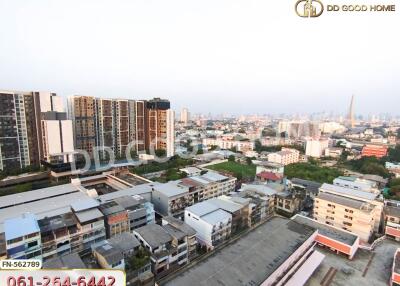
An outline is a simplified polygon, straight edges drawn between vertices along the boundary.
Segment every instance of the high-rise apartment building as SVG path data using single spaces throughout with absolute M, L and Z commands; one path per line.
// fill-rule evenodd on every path
M 299 138 L 303 136 L 318 137 L 322 134 L 321 133 L 319 129 L 319 125 L 317 122 L 313 122 L 301 120 L 302 121 L 280 121 L 278 127 L 278 131 L 281 135 L 281 133 L 286 133 L 288 137 L 293 138 Z
M 72 152 L 74 149 L 72 138 L 72 122 L 66 119 L 66 114 L 63 109 L 63 103 L 61 98 L 50 92 L 29 92 L 7 91 L 0 91 L 0 170 L 9 169 L 22 168 L 31 165 L 39 166 L 40 161 L 59 161 L 68 162 L 73 159 L 68 155 L 62 155 L 61 152 Z
M 187 125 L 190 120 L 190 114 L 187 108 L 183 108 L 181 111 L 180 117 L 180 121 L 184 124 Z
M 96 144 L 100 149 L 102 151 L 107 147 L 111 148 L 114 152 L 116 151 L 115 132 L 114 109 L 115 101 L 111 99 L 105 99 L 97 98 L 95 108 L 96 120 Z
M 125 100 L 103 99 L 97 98 L 90 96 L 71 96 L 68 100 L 69 115 L 73 122 L 74 129 L 75 148 L 87 151 L 92 158 L 93 156 L 94 147 L 97 147 L 99 152 L 103 155 L 103 150 L 107 147 L 112 149 L 113 153 L 118 156 L 124 155 L 125 150 L 135 133 L 135 101 L 131 100 Z
M 167 100 L 156 99 L 148 101 L 140 100 L 114 99 L 103 99 L 86 96 L 73 96 L 69 98 L 69 115 L 73 122 L 74 135 L 76 148 L 87 151 L 92 158 L 93 156 L 93 147 L 97 146 L 100 152 L 106 148 L 111 148 L 116 157 L 125 157 L 128 145 L 133 142 L 132 151 L 141 152 L 152 149 L 164 149 L 169 157 L 174 154 L 174 115 Z
M 123 156 L 128 145 L 130 141 L 130 116 L 129 118 L 130 112 L 129 108 L 130 106 L 128 100 L 115 100 L 115 104 L 114 108 L 115 112 L 114 114 L 115 130 L 115 147 L 116 145 L 115 153 L 120 156 Z
M 175 127 L 175 112 L 171 109 L 167 111 L 166 126 L 167 124 L 166 144 L 165 149 L 166 147 L 166 153 L 168 157 L 174 156 L 175 152 Z
M 30 96 L 26 93 L 10 92 L 1 91 L 0 96 L 0 150 L 0 169 L 11 169 L 24 167 L 30 165 L 30 159 L 26 120 L 25 104 L 24 100 L 25 96 Z
M 311 139 L 306 141 L 306 156 L 308 156 L 316 158 L 320 158 L 324 153 L 325 149 L 327 149 L 329 146 L 329 140 L 327 139 L 321 138 L 319 139 Z
M 95 117 L 95 98 L 91 96 L 74 96 L 68 98 L 68 110 L 69 116 L 73 123 L 73 127 L 75 148 L 78 149 L 87 151 L 91 155 L 96 144 Z
M 146 101 L 135 101 L 135 125 L 134 123 L 135 129 L 135 133 L 130 137 L 135 139 L 136 150 L 139 152 L 145 151 L 146 149 L 146 130 L 147 114 Z
M 170 102 L 167 100 L 158 98 L 154 98 L 154 99 L 147 101 L 147 126 L 148 128 L 146 134 L 146 149 L 161 149 L 166 151 L 167 157 L 173 156 L 174 152 L 174 112 L 170 108 Z
M 41 160 L 49 162 L 72 162 L 72 154 L 67 155 L 61 154 L 64 152 L 73 152 L 74 150 L 72 127 L 72 121 L 67 119 L 67 115 L 64 109 L 63 99 L 54 93 L 46 92 L 33 92 L 34 100 L 40 104 L 40 112 L 37 112 L 37 117 L 39 117 L 40 122 L 39 141 L 40 154 Z

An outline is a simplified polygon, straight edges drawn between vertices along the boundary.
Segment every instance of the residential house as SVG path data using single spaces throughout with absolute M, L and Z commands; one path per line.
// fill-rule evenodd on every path
M 231 236 L 232 220 L 232 215 L 215 205 L 206 201 L 194 205 L 189 207 L 185 210 L 185 222 L 194 229 L 196 230 L 196 236 L 199 243 L 206 246 L 207 248 L 212 249 L 216 246 L 224 241 Z

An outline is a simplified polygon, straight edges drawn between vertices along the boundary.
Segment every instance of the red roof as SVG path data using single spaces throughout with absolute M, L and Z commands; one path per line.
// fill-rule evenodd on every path
M 264 171 L 262 172 L 258 174 L 257 173 L 257 177 L 267 180 L 277 181 L 282 179 L 282 176 L 279 175 L 275 173 L 271 172 Z

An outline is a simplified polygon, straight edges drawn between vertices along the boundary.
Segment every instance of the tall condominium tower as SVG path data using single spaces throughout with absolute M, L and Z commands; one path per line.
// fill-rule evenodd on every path
M 161 149 L 166 151 L 167 158 L 174 155 L 174 112 L 170 108 L 170 102 L 167 100 L 158 98 L 154 98 L 154 99 L 147 101 L 147 124 L 148 128 L 146 134 L 146 148 L 151 149 Z
M 0 149 L 0 170 L 20 168 L 30 165 L 32 153 L 30 154 L 28 138 L 27 132 L 28 128 L 31 129 L 31 126 L 27 126 L 25 102 L 25 96 L 30 97 L 32 94 L 21 92 L 14 92 L 0 91 Z M 26 103 L 27 105 L 32 104 L 32 100 Z M 33 106 L 26 107 L 33 110 Z M 35 122 L 30 121 L 31 124 L 35 124 Z M 31 161 L 35 161 L 33 157 Z
M 107 147 L 111 148 L 115 152 L 117 148 L 116 143 L 115 133 L 115 128 L 114 111 L 115 101 L 111 99 L 102 99 L 98 98 L 96 101 L 96 144 L 100 149 L 101 152 Z
M 66 114 L 63 109 L 62 99 L 53 93 L 47 92 L 29 92 L 7 91 L 0 91 L 0 170 L 6 169 L 11 170 L 17 168 L 22 168 L 30 165 L 39 166 L 40 161 L 69 161 L 73 158 L 68 155 L 59 154 L 62 152 L 72 152 L 74 148 L 72 140 L 72 122 L 66 119 Z
M 180 117 L 180 121 L 184 124 L 187 125 L 190 120 L 190 114 L 187 108 L 183 108 L 181 111 Z
M 40 109 L 41 139 L 39 139 L 41 151 L 41 160 L 53 163 L 62 163 L 71 162 L 73 158 L 74 145 L 73 140 L 72 121 L 67 119 L 67 113 L 65 112 L 62 98 L 53 93 L 45 92 L 34 92 L 35 100 L 40 103 Z M 70 152 L 65 156 L 64 152 Z
M 130 141 L 130 127 L 132 127 L 130 124 L 130 106 L 128 100 L 115 100 L 114 113 L 115 138 L 115 153 L 119 156 L 124 156 L 127 147 Z
M 96 144 L 96 128 L 95 107 L 96 101 L 94 97 L 90 96 L 74 96 L 68 98 L 68 112 L 69 116 L 73 123 L 74 140 L 75 148 L 78 149 L 87 151 L 91 155 Z
M 102 150 L 108 147 L 112 149 L 116 157 L 125 157 L 128 144 L 133 143 L 132 150 L 138 152 L 144 152 L 151 149 L 165 149 L 168 156 L 172 156 L 174 152 L 174 115 L 167 100 L 155 99 L 149 101 L 141 100 L 113 99 L 104 99 L 87 96 L 71 96 L 68 100 L 69 112 L 70 118 L 73 122 L 74 135 L 76 148 L 86 150 L 93 158 L 93 147 L 97 146 L 101 155 L 103 154 Z
M 135 101 L 135 134 L 130 138 L 134 138 L 137 152 L 142 152 L 146 151 L 146 141 L 147 119 L 147 114 L 146 101 L 140 100 L 142 101 Z

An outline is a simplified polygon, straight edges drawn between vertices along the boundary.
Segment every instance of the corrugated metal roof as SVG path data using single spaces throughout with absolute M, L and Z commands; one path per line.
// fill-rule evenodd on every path
M 72 203 L 87 199 L 89 197 L 87 195 L 81 192 L 75 192 L 73 193 L 64 195 L 60 197 L 56 197 L 45 199 L 40 200 L 19 205 L 10 207 L 5 209 L 0 209 L 0 232 L 2 232 L 4 228 L 3 222 L 7 219 L 19 216 L 24 213 L 30 213 L 34 214 L 38 220 L 47 217 L 51 217 L 72 211 L 70 206 Z
M 225 200 L 220 198 L 214 198 L 207 201 L 208 202 L 215 205 L 220 208 L 228 212 L 233 213 L 240 210 L 242 207 L 242 205 L 241 205 L 229 200 Z
M 243 185 L 239 192 L 246 191 L 253 191 L 264 194 L 264 195 L 268 196 L 272 196 L 278 193 L 277 192 L 277 191 L 265 185 L 247 184 L 245 185 Z
M 374 201 L 377 196 L 377 194 L 372 193 L 368 192 L 351 189 L 338 186 L 330 184 L 325 183 L 320 187 L 320 192 L 332 192 L 346 196 L 352 197 L 356 197 L 360 199 L 372 201 L 373 199 Z
M 154 187 L 155 190 L 163 194 L 168 197 L 173 197 L 179 195 L 184 194 L 189 192 L 189 188 L 178 184 L 180 182 L 178 181 L 172 181 L 164 184 L 160 184 Z
M 227 179 L 229 178 L 218 173 L 209 171 L 205 175 L 204 173 L 201 177 L 207 180 L 214 182 L 219 182 Z
M 71 208 L 76 212 L 93 208 L 97 207 L 101 204 L 98 201 L 92 198 L 88 198 L 88 199 L 77 202 L 71 204 Z
M 19 217 L 8 219 L 4 221 L 4 228 L 5 236 L 6 240 L 11 240 L 17 238 L 34 233 L 40 232 L 40 229 L 36 219 L 34 215 L 29 213 L 26 213 Z
M 46 188 L 15 194 L 1 197 L 0 204 L 0 209 L 10 206 L 13 206 L 24 203 L 44 199 L 51 197 L 60 196 L 68 193 L 75 192 L 79 192 L 79 189 L 75 186 L 71 184 L 62 185 Z
M 219 207 L 215 205 L 208 202 L 209 201 L 203 201 L 205 202 L 201 202 L 187 208 L 185 209 L 188 211 L 189 211 L 195 215 L 199 216 L 200 217 L 207 214 L 217 210 Z
M 86 210 L 76 213 L 75 214 L 79 221 L 82 223 L 89 221 L 94 220 L 98 218 L 104 217 L 100 210 L 96 208 L 88 210 Z
M 229 213 L 221 209 L 219 209 L 217 210 L 212 212 L 205 215 L 200 218 L 212 225 L 214 225 L 218 223 L 223 222 L 227 220 L 232 218 L 232 215 Z

